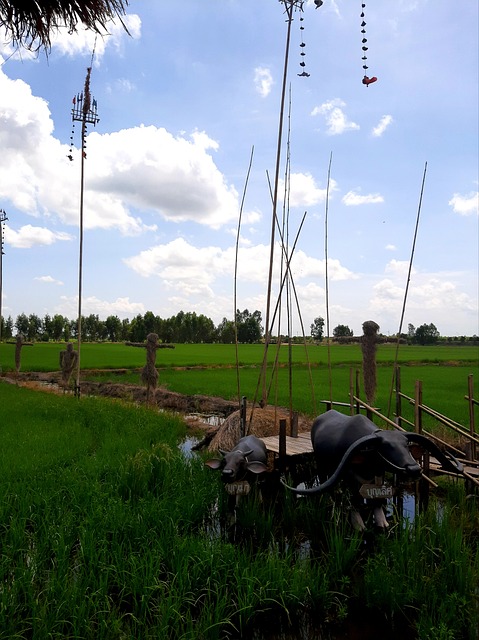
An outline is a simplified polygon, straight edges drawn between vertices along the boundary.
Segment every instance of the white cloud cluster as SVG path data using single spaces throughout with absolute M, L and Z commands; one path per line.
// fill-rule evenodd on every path
M 314 178 L 310 172 L 304 173 L 291 173 L 289 180 L 289 204 L 294 207 L 304 206 L 305 207 L 313 206 L 326 200 L 327 188 L 319 188 Z M 329 188 L 330 194 L 338 190 L 337 184 L 335 180 L 331 179 Z M 285 188 L 285 182 L 281 179 L 279 182 L 279 191 L 282 198 Z
M 169 221 L 181 222 L 190 221 L 215 228 L 229 223 L 238 216 L 238 195 L 233 185 L 228 185 L 212 159 L 211 152 L 218 149 L 218 144 L 205 133 L 196 131 L 189 137 L 174 136 L 162 128 L 140 126 L 110 134 L 91 133 L 86 138 L 84 228 L 116 228 L 126 235 L 133 235 L 156 226 L 146 227 L 139 218 L 131 215 L 130 208 L 154 211 Z M 56 217 L 65 224 L 78 226 L 80 149 L 73 150 L 73 163 L 67 160 L 68 148 L 53 137 L 53 125 L 47 103 L 31 94 L 30 87 L 21 80 L 13 81 L 0 73 L 0 199 L 10 201 L 17 209 L 36 217 L 43 216 Z M 34 242 L 45 243 L 48 234 L 30 233 L 27 227 L 21 234 Z M 18 245 L 20 238 L 11 232 L 9 238 Z
M 265 67 L 256 67 L 254 70 L 254 83 L 256 90 L 263 98 L 268 96 L 271 91 L 272 87 L 274 83 L 272 75 L 270 69 Z
M 453 211 L 463 216 L 474 215 L 479 215 L 479 192 L 475 191 L 477 192 L 472 192 L 467 195 L 463 195 L 456 193 L 449 201 L 449 205 L 453 206 Z
M 393 122 L 393 117 L 390 115 L 384 115 L 381 119 L 377 126 L 373 128 L 372 133 L 373 137 L 381 137 L 386 130 Z
M 356 206 L 366 204 L 376 204 L 384 202 L 384 198 L 379 194 L 375 194 L 361 195 L 354 191 L 350 191 L 343 196 L 342 201 L 346 206 Z
M 328 135 L 339 135 L 345 133 L 346 131 L 359 130 L 359 125 L 348 119 L 344 111 L 344 107 L 346 107 L 346 103 L 340 99 L 336 98 L 326 102 L 314 108 L 311 113 L 312 116 L 320 115 L 325 117 Z

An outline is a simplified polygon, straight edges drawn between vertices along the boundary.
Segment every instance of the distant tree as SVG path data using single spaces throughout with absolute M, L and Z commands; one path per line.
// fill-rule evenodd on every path
M 38 315 L 34 314 L 30 314 L 28 318 L 28 323 L 27 336 L 29 340 L 34 340 L 39 338 L 41 334 L 43 324 L 41 319 Z
M 82 333 L 83 339 L 88 340 L 93 342 L 102 339 L 105 335 L 105 329 L 104 324 L 99 318 L 98 314 L 91 314 L 83 319 L 82 320 Z
M 316 317 L 310 327 L 311 333 L 311 337 L 320 342 L 323 338 L 323 334 L 325 321 L 322 317 Z
M 346 325 L 339 324 L 334 328 L 333 332 L 333 336 L 337 338 L 340 337 L 349 337 L 353 336 L 353 331 Z
M 107 338 L 112 342 L 117 342 L 121 340 L 122 323 L 118 316 L 110 315 L 105 319 L 105 325 L 107 333 Z
M 251 313 L 246 309 L 241 312 L 238 309 L 236 313 L 236 318 L 238 341 L 241 343 L 252 343 L 259 342 L 262 336 L 263 332 L 261 324 L 262 319 L 260 311 L 257 310 Z
M 4 320 L 4 327 L 3 325 L 2 335 L 5 339 L 9 339 L 12 338 L 13 334 L 13 329 L 14 325 L 13 320 L 11 316 L 9 316 L 5 322 Z
M 50 316 L 51 315 L 46 314 L 43 319 L 42 322 L 42 341 L 49 341 L 52 335 L 52 320 Z
M 133 342 L 144 342 L 146 339 L 147 333 L 145 329 L 143 318 L 139 313 L 131 322 L 130 327 L 130 337 Z
M 156 316 L 150 311 L 146 311 L 143 317 L 143 321 L 144 327 L 146 334 L 153 333 L 157 333 L 157 326 L 158 324 Z
M 22 313 L 17 316 L 15 323 L 15 327 L 17 331 L 17 334 L 20 334 L 26 336 L 28 332 L 29 323 L 28 318 L 25 313 Z
M 69 328 L 69 320 L 60 314 L 55 314 L 51 321 L 51 338 L 56 341 L 63 339 L 67 340 L 65 332 L 67 325 Z
M 218 325 L 217 330 L 218 342 L 225 344 L 231 344 L 235 342 L 235 333 L 234 322 L 224 317 L 220 324 Z
M 415 338 L 416 330 L 413 324 L 409 323 L 408 325 L 408 329 L 407 336 L 409 340 L 413 341 Z
M 431 323 L 432 324 L 424 324 L 417 328 L 415 334 L 415 338 L 417 343 L 423 345 L 433 344 L 437 343 L 440 334 L 435 325 Z
M 120 338 L 123 342 L 130 339 L 130 320 L 128 319 L 123 319 L 121 322 L 121 331 Z

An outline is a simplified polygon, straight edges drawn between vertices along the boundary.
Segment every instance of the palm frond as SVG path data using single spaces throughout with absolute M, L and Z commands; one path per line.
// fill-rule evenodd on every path
M 59 27 L 66 27 L 72 32 L 76 31 L 79 25 L 97 32 L 106 31 L 106 24 L 109 20 L 120 19 L 126 31 L 122 18 L 128 5 L 128 0 L 71 0 L 67 1 L 59 0 L 0 0 L 0 26 L 5 29 L 8 40 L 16 47 L 21 46 L 35 51 L 41 48 L 50 49 L 52 32 Z

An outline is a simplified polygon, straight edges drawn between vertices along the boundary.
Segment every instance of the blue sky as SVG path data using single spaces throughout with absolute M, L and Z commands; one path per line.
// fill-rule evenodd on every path
M 238 309 L 260 310 L 265 320 L 272 209 L 268 178 L 274 180 L 287 23 L 283 3 L 273 0 L 185 0 L 180 3 L 131 0 L 125 20 L 131 35 L 112 23 L 103 38 L 87 32 L 54 34 L 49 55 L 15 51 L 0 37 L 0 205 L 5 211 L 2 312 L 5 317 L 25 314 L 77 316 L 80 176 L 80 125 L 71 121 L 72 97 L 80 92 L 94 51 L 90 90 L 97 101 L 100 123 L 88 129 L 86 149 L 82 313 L 129 318 L 150 311 L 166 319 L 182 310 L 205 314 L 216 323 L 233 317 L 235 252 L 240 210 L 251 153 L 253 160 L 241 217 L 236 298 Z M 300 317 L 307 333 L 315 317 L 326 317 L 325 257 L 327 248 L 330 328 L 346 323 L 359 336 L 364 320 L 376 320 L 383 334 L 395 334 L 400 326 L 425 163 L 427 171 L 403 326 L 434 323 L 442 336 L 479 334 L 478 291 L 478 3 L 474 0 L 451 2 L 429 0 L 368 1 L 361 14 L 361 2 L 326 0 L 318 10 L 311 1 L 295 12 L 291 30 L 278 214 L 286 217 L 290 251 L 305 211 L 306 215 L 290 264 L 299 305 L 293 304 L 293 334 L 301 333 Z M 367 38 L 367 74 L 379 79 L 368 87 L 363 84 L 362 37 Z M 272 304 L 276 303 L 281 264 L 279 247 L 275 252 Z M 325 223 L 328 164 L 332 156 L 327 228 Z M 68 160 L 72 130 L 74 161 Z

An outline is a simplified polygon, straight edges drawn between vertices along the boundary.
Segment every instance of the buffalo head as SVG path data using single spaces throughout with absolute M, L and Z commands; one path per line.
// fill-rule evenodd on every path
M 266 448 L 263 441 L 254 436 L 250 435 L 240 439 L 237 445 L 230 451 L 219 450 L 223 458 L 219 459 L 212 459 L 205 461 L 205 465 L 213 469 L 221 469 L 221 474 L 222 480 L 226 483 L 234 482 L 245 477 L 248 471 L 258 475 L 267 470 L 267 459 Z

